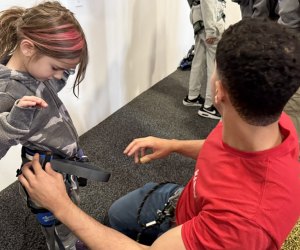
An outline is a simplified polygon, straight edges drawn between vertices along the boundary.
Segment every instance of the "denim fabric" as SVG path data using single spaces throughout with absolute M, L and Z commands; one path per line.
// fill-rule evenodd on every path
M 111 227 L 133 239 L 136 240 L 139 233 L 144 228 L 137 222 L 138 211 L 144 198 L 157 184 L 151 182 L 138 189 L 131 192 L 122 197 L 113 203 L 108 212 L 108 220 Z M 157 211 L 162 210 L 170 197 L 174 194 L 177 189 L 181 187 L 180 185 L 173 183 L 166 183 L 153 192 L 146 200 L 142 208 L 140 215 L 140 222 L 142 225 L 157 219 Z M 167 218 L 164 222 L 159 225 L 156 225 L 143 231 L 139 242 L 145 244 L 150 245 L 159 236 L 171 228 L 171 218 Z

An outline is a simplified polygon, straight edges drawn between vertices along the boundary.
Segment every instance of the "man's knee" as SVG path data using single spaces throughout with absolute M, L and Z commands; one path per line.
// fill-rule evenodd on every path
M 121 202 L 120 199 L 114 202 L 109 209 L 107 215 L 107 224 L 111 227 L 116 229 L 122 227 L 122 223 L 124 223 L 124 219 L 121 217 L 125 215 L 123 206 L 122 205 L 122 200 Z
M 116 229 L 119 228 L 127 227 L 128 225 L 132 225 L 136 223 L 138 210 L 142 201 L 147 193 L 157 184 L 153 183 L 147 183 L 142 187 L 131 192 L 121 197 L 112 204 L 108 211 L 108 220 L 107 220 L 111 227 Z

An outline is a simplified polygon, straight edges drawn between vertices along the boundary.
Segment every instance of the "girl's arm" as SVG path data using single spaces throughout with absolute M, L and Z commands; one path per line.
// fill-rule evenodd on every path
M 16 101 L 11 97 L 2 92 L 0 95 L 0 103 L 3 104 L 1 108 L 0 119 L 0 159 L 6 154 L 10 147 L 18 144 L 20 139 L 24 136 L 28 134 L 30 127 L 32 121 L 37 108 L 47 108 L 47 103 L 40 98 L 33 96 L 25 96 L 20 99 Z M 9 107 L 9 104 L 13 102 L 13 107 Z

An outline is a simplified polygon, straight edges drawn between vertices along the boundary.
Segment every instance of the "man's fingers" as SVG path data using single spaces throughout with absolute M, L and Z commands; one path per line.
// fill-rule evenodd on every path
M 19 175 L 18 178 L 18 179 L 23 186 L 24 186 L 27 191 L 29 187 L 29 184 L 27 180 L 23 175 Z
M 135 142 L 131 142 L 125 149 L 123 152 L 124 154 L 128 154 L 128 153 L 130 150 L 132 146 L 132 144 Z
M 137 150 L 134 154 L 134 159 L 135 163 L 139 163 L 139 157 L 140 159 L 139 154 L 139 153 Z
M 33 157 L 32 163 L 32 167 L 34 172 L 36 175 L 41 171 L 43 170 L 41 165 L 39 161 L 39 154 L 35 154 Z
M 142 138 L 137 138 L 135 139 L 127 146 L 123 152 L 123 153 L 128 155 L 131 156 L 134 152 L 133 148 L 136 148 L 137 144 L 142 140 L 144 139 Z
M 31 162 L 29 162 L 24 165 L 23 166 L 21 170 L 22 170 L 22 175 L 28 180 L 34 177 L 34 172 Z
M 150 162 L 152 160 L 151 155 L 146 155 L 142 157 L 139 159 L 139 160 L 141 164 L 144 164 Z
M 49 163 L 46 163 L 45 167 L 45 171 L 50 175 L 55 177 L 55 175 L 56 177 L 58 173 L 56 171 L 55 172 L 51 166 L 52 165 L 48 162 Z
M 131 145 L 128 146 L 124 152 L 126 154 L 129 156 L 132 156 L 135 152 L 140 151 L 142 153 L 144 152 L 141 150 L 144 150 L 148 148 L 152 148 L 153 147 L 152 144 L 147 141 L 138 141 L 140 142 L 136 142 Z
M 144 147 L 140 149 L 140 157 L 143 157 L 145 154 L 146 149 Z
M 134 152 L 134 159 L 135 163 L 141 163 L 140 160 L 144 155 L 145 157 L 145 148 L 140 148 Z
M 140 139 L 136 139 L 134 140 L 128 145 L 124 151 L 124 154 L 127 154 L 129 156 L 133 155 L 135 152 L 136 151 L 137 151 L 140 145 Z

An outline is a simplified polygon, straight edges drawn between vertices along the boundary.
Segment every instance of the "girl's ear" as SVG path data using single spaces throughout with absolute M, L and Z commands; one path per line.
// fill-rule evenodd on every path
M 35 51 L 35 47 L 33 43 L 31 41 L 27 39 L 23 39 L 20 44 L 20 49 L 24 56 L 28 57 L 32 57 L 34 55 Z

